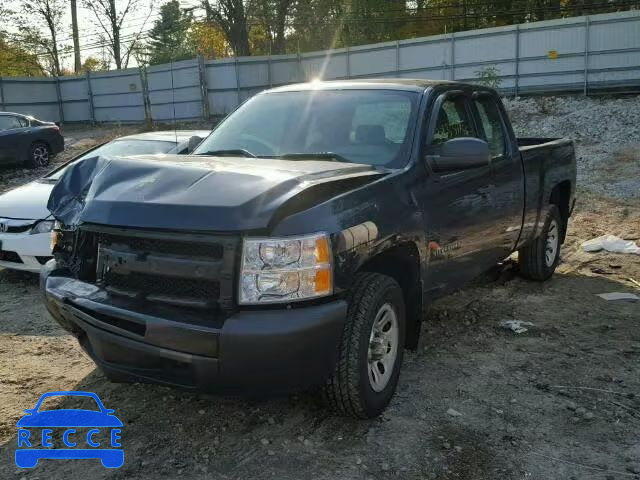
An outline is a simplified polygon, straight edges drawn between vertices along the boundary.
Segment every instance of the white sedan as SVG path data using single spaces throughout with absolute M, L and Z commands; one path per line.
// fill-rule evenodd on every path
M 52 188 L 70 163 L 98 155 L 121 156 L 129 156 L 147 154 L 167 154 L 172 153 L 185 154 L 191 151 L 199 141 L 209 135 L 209 131 L 198 130 L 196 131 L 169 131 L 144 133 L 122 137 L 99 146 L 80 155 L 42 178 L 0 195 L 0 269 L 4 268 L 36 272 L 51 258 L 50 234 L 54 221 L 47 208 L 47 204 Z

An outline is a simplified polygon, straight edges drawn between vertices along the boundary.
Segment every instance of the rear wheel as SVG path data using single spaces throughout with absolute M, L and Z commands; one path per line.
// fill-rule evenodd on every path
M 560 258 L 560 252 L 562 233 L 564 226 L 559 210 L 556 205 L 552 205 L 548 212 L 542 231 L 538 237 L 528 245 L 519 250 L 518 257 L 520 273 L 525 277 L 533 280 L 544 281 L 551 277 L 555 270 Z
M 357 276 L 350 298 L 348 312 L 339 351 L 339 358 L 332 376 L 323 387 L 324 397 L 331 408 L 339 413 L 359 418 L 371 418 L 380 414 L 389 403 L 396 389 L 403 356 L 405 333 L 405 308 L 402 289 L 394 279 L 378 273 L 362 273 Z
M 32 168 L 43 167 L 48 166 L 51 160 L 51 153 L 49 147 L 45 143 L 41 142 L 34 142 L 30 147 L 27 158 L 25 164 L 28 168 Z

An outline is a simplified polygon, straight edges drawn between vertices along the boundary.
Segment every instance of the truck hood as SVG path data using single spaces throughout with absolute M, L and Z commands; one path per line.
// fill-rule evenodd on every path
M 31 182 L 0 195 L 0 217 L 16 219 L 35 220 L 33 221 L 44 219 L 51 214 L 47 208 L 47 202 L 54 184 Z
M 127 227 L 200 231 L 243 231 L 267 228 L 276 211 L 294 197 L 305 196 L 305 201 L 293 203 L 308 206 L 327 200 L 328 193 L 335 195 L 377 178 L 385 173 L 366 165 L 325 161 L 297 161 L 257 158 L 182 156 L 166 155 L 161 156 L 139 156 L 134 159 L 95 156 L 71 165 L 53 188 L 47 207 L 55 217 L 69 226 L 88 223 Z M 326 183 L 335 188 L 313 188 Z

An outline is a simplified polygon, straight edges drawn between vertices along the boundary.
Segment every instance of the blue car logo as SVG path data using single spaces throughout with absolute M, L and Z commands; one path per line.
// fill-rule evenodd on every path
M 124 453 L 120 441 L 122 422 L 113 414 L 114 410 L 106 409 L 95 393 L 79 391 L 61 391 L 59 392 L 49 392 L 42 395 L 34 408 L 25 410 L 26 415 L 17 422 L 18 432 L 18 447 L 15 453 L 15 464 L 21 468 L 34 468 L 40 459 L 100 459 L 105 468 L 120 468 L 124 461 Z M 91 397 L 96 403 L 100 410 L 71 409 L 40 410 L 44 400 L 56 396 Z M 52 443 L 54 430 L 63 429 L 60 445 Z

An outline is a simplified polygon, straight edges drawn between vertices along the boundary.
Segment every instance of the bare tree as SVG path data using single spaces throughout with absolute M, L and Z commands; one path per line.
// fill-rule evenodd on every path
M 202 0 L 202 5 L 205 11 L 207 22 L 217 25 L 224 33 L 236 56 L 247 56 L 251 54 L 249 40 L 247 21 L 247 16 L 245 6 L 245 0 L 217 0 L 215 3 L 208 0 Z
M 139 13 L 141 8 L 145 8 L 144 4 L 144 0 L 125 0 L 120 9 L 116 4 L 116 0 L 83 0 L 84 7 L 88 9 L 94 14 L 97 24 L 103 32 L 115 64 L 117 69 L 127 68 L 128 64 L 133 52 L 140 42 L 142 34 L 152 10 L 150 6 L 145 18 L 137 32 L 126 36 L 121 35 L 123 25 L 129 14 L 134 11 Z
M 54 75 L 60 75 L 62 70 L 61 67 L 61 49 L 58 43 L 58 35 L 63 31 L 62 22 L 64 14 L 65 3 L 64 0 L 25 0 L 22 4 L 22 10 L 25 14 L 19 21 L 21 30 L 25 43 L 29 45 L 45 54 L 50 65 L 50 73 Z M 47 32 L 46 35 L 42 33 L 43 30 Z

